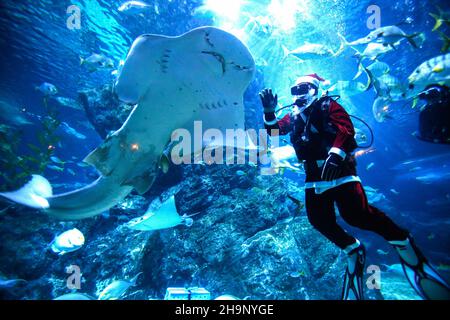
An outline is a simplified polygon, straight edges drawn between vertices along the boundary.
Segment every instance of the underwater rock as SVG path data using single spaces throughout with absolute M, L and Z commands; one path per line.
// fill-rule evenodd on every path
M 79 102 L 84 108 L 89 121 L 90 121 L 103 140 L 110 132 L 113 132 L 119 129 L 127 118 L 132 109 L 132 106 L 120 102 L 115 94 L 111 85 L 105 85 L 98 89 L 94 89 L 84 90 L 79 92 Z
M 253 188 L 240 188 L 231 183 L 230 175 L 236 172 L 234 167 L 216 167 L 192 166 L 196 173 L 190 176 L 189 184 L 179 190 L 178 195 L 180 214 L 190 214 L 202 210 L 200 214 L 194 218 L 194 223 L 190 228 L 182 227 L 156 232 L 150 236 L 141 262 L 143 270 L 154 270 L 144 275 L 144 286 L 149 287 L 161 297 L 168 286 L 203 286 L 215 296 L 219 296 L 225 292 L 242 297 L 248 296 L 252 299 L 339 299 L 341 280 L 345 264 L 339 251 L 312 228 L 304 215 L 298 216 L 298 211 L 287 209 L 295 206 L 287 196 L 287 192 L 302 192 L 296 185 L 278 176 L 257 176 L 254 168 L 246 169 Z

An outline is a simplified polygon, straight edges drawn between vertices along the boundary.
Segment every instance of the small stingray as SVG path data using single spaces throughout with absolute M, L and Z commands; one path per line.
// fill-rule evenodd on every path
M 192 215 L 190 216 L 185 215 L 181 216 L 178 213 L 176 208 L 174 196 L 171 196 L 167 201 L 163 203 L 159 209 L 155 212 L 148 211 L 142 216 L 138 218 L 134 219 L 130 221 L 126 224 L 127 227 L 134 230 L 147 231 L 157 230 L 171 228 L 181 224 L 185 224 L 186 226 L 190 226 L 193 224 Z

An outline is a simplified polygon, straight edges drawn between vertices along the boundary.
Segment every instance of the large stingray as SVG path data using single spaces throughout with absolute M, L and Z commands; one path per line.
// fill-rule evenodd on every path
M 114 206 L 134 189 L 143 194 L 151 187 L 158 172 L 163 152 L 170 141 L 172 132 L 176 129 L 183 128 L 193 132 L 193 121 L 202 121 L 203 130 L 214 127 L 224 132 L 227 129 L 244 129 L 243 94 L 254 75 L 254 60 L 246 46 L 234 36 L 222 30 L 211 27 L 200 27 L 178 37 L 171 37 L 156 35 L 143 35 L 136 39 L 129 52 L 115 88 L 118 97 L 124 102 L 137 105 L 120 129 L 110 136 L 96 149 L 83 160 L 92 165 L 101 173 L 101 177 L 92 184 L 82 189 L 67 193 L 48 197 L 48 193 L 41 193 L 32 191 L 41 187 L 32 182 L 36 180 L 42 183 L 42 179 L 34 179 L 25 187 L 26 193 L 21 190 L 0 195 L 26 205 L 43 209 L 46 213 L 61 219 L 80 219 L 97 215 Z

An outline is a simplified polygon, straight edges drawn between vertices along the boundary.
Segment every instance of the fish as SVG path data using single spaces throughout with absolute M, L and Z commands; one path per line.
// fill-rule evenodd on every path
M 84 107 L 77 101 L 73 99 L 64 97 L 55 97 L 54 100 L 55 100 L 60 104 L 65 107 L 81 111 L 85 111 Z
M 379 202 L 386 199 L 386 197 L 376 189 L 373 188 L 369 186 L 364 186 L 364 189 L 368 199 L 368 202 L 372 204 L 373 203 Z
M 310 60 L 322 59 L 324 58 L 335 57 L 341 54 L 343 50 L 344 46 L 343 42 L 341 42 L 341 47 L 335 52 L 333 51 L 325 45 L 321 44 L 309 43 L 305 43 L 304 45 L 300 46 L 293 50 L 290 50 L 282 44 L 283 54 L 282 63 L 287 57 L 292 56 L 296 58 L 302 62 Z
M 435 25 L 434 25 L 432 30 L 433 32 L 438 30 L 441 26 L 445 24 L 445 25 L 450 26 L 450 16 L 449 12 L 444 12 L 441 8 L 437 6 L 438 12 L 438 14 L 433 13 L 429 13 L 429 14 L 435 21 Z
M 397 78 L 389 74 L 384 74 L 377 78 L 377 86 L 376 90 L 377 96 L 388 97 L 392 101 L 398 101 L 406 99 L 406 93 L 407 89 L 404 83 Z
M 377 59 L 394 50 L 394 47 L 389 47 L 382 45 L 384 44 L 376 43 L 369 43 L 363 51 L 362 53 L 357 52 L 355 53 L 355 57 L 359 57 L 363 59 L 368 59 L 374 61 Z
M 22 110 L 22 111 L 18 108 L 11 105 L 7 102 L 0 100 L 0 119 L 2 124 L 13 127 L 19 127 L 26 126 L 34 124 L 27 119 L 28 114 Z M 7 128 L 4 129 L 8 130 Z
M 435 234 L 433 233 L 432 233 L 428 235 L 427 238 L 429 240 L 431 240 L 435 238 Z
M 298 272 L 300 271 L 294 271 L 289 274 L 290 277 L 294 278 L 298 278 L 303 276 L 307 276 L 306 275 L 305 271 L 301 270 L 303 271 Z
M 82 232 L 75 228 L 74 229 L 68 230 L 57 236 L 55 238 L 49 245 L 52 251 L 60 255 L 63 255 L 67 253 L 75 251 L 79 249 L 83 246 L 85 242 L 85 238 Z
M 428 171 L 423 173 L 419 176 L 416 176 L 415 179 L 420 182 L 424 184 L 432 184 L 436 182 L 441 182 L 449 179 L 450 177 L 450 172 L 445 172 L 441 173 L 433 172 Z
M 380 255 L 388 255 L 388 252 L 385 251 L 381 249 L 377 249 L 377 251 L 376 252 Z
M 341 40 L 344 43 L 345 47 L 349 47 L 355 51 L 354 57 L 355 57 L 361 60 L 368 59 L 372 61 L 375 61 L 391 51 L 396 50 L 394 49 L 400 45 L 400 41 L 395 43 L 391 46 L 386 46 L 381 43 L 373 42 L 368 43 L 364 49 L 362 53 L 350 43 L 338 32 L 338 36 Z
M 297 156 L 294 148 L 290 145 L 285 145 L 287 146 L 283 146 L 269 149 L 268 153 L 270 161 L 270 169 L 276 173 L 278 173 L 280 169 L 287 169 L 291 170 L 295 172 L 300 172 L 301 170 L 293 165 L 298 162 Z
M 441 154 L 412 159 L 403 162 L 391 168 L 394 170 L 400 171 L 396 176 L 397 180 L 410 181 L 417 181 L 424 184 L 447 184 L 450 180 L 450 167 L 447 165 L 450 158 L 450 153 L 446 152 Z
M 357 40 L 347 43 L 347 45 L 352 46 L 365 44 L 372 43 L 379 43 L 385 46 L 389 46 L 394 48 L 401 40 L 405 39 L 415 48 L 419 48 L 419 45 L 413 39 L 420 36 L 424 37 L 423 33 L 406 34 L 402 29 L 395 25 L 391 25 L 378 28 L 372 31 L 366 36 Z
M 64 122 L 61 122 L 61 126 L 60 124 L 62 130 L 69 135 L 74 137 L 78 139 L 85 140 L 87 137 L 83 134 L 79 132 L 75 129 L 71 127 L 68 123 Z
M 241 170 L 237 170 L 236 173 L 238 176 L 242 176 L 246 175 L 246 172 L 245 172 Z
M 374 62 L 367 67 L 365 68 L 370 71 L 374 77 L 379 77 L 383 75 L 388 74 L 390 71 L 390 66 L 386 63 L 382 62 L 378 60 L 374 60 L 376 61 Z M 364 71 L 363 66 L 361 61 L 359 61 L 358 66 L 358 71 L 356 75 L 354 76 L 353 80 L 356 80 Z
M 397 195 L 401 194 L 399 192 L 392 188 L 391 190 L 390 188 L 390 192 L 394 193 L 393 194 Z
M 137 280 L 140 275 L 144 272 L 140 272 L 134 277 L 129 281 L 125 280 L 117 280 L 108 285 L 100 294 L 98 298 L 98 300 L 116 300 L 120 298 L 131 286 L 136 286 Z
M 53 96 L 57 94 L 58 92 L 56 86 L 50 83 L 44 82 L 39 86 L 35 87 L 35 90 L 41 92 L 44 96 L 48 97 L 49 96 Z
M 376 163 L 372 162 L 371 163 L 367 165 L 366 170 L 370 170 L 375 164 Z
M 83 293 L 68 293 L 70 294 L 66 294 L 59 296 L 52 300 L 97 300 L 97 299 L 87 294 Z
M 171 143 L 172 135 L 176 129 L 182 128 L 194 136 L 194 121 L 202 121 L 203 130 L 213 128 L 225 135 L 226 129 L 245 129 L 244 118 L 243 95 L 255 75 L 254 60 L 248 48 L 236 37 L 230 33 L 215 27 L 199 27 L 177 37 L 169 37 L 161 35 L 144 35 L 137 38 L 132 45 L 115 86 L 115 92 L 121 101 L 134 106 L 132 111 L 120 129 L 107 137 L 104 142 L 83 160 L 97 169 L 100 174 L 98 179 L 86 187 L 59 195 L 42 194 L 32 180 L 25 191 L 21 189 L 12 192 L 0 193 L 1 196 L 32 207 L 39 208 L 49 215 L 62 220 L 78 220 L 98 215 L 120 202 L 134 189 L 142 195 L 149 190 L 159 172 L 159 166 L 167 146 Z M 190 152 L 194 154 L 210 143 L 213 137 L 203 140 L 203 144 L 194 145 Z M 37 182 L 48 181 L 44 177 L 40 176 Z M 210 107 L 216 101 L 215 108 Z M 132 148 L 137 144 L 139 148 Z
M 181 224 L 183 224 L 189 227 L 192 226 L 193 222 L 192 216 L 188 216 L 186 215 L 180 216 L 176 208 L 174 196 L 171 196 L 168 200 L 161 205 L 159 209 L 154 212 L 149 210 L 142 216 L 137 218 L 133 219 L 125 224 L 129 229 L 143 231 L 151 231 L 165 229 L 175 227 Z
M 124 3 L 118 8 L 119 13 L 120 12 L 125 12 L 133 14 L 140 13 L 145 10 L 151 7 L 150 5 L 141 1 L 128 1 Z
M 79 167 L 84 168 L 89 167 L 89 165 L 83 162 L 78 162 L 75 164 Z
M 55 156 L 51 156 L 50 159 L 52 162 L 63 165 L 67 162 L 62 161 L 62 160 Z
M 439 84 L 449 86 L 450 84 L 450 53 L 445 54 L 437 56 L 426 61 L 419 65 L 408 77 L 408 88 L 407 97 L 417 97 L 419 93 L 423 91 L 428 86 L 432 84 Z
M 403 275 L 404 273 L 403 268 L 401 264 L 394 264 L 392 265 L 382 264 L 386 269 L 387 272 L 395 273 Z
M 114 68 L 114 63 L 112 59 L 105 56 L 106 55 L 100 54 L 95 53 L 90 55 L 90 56 L 86 58 L 80 57 L 80 66 L 86 66 L 90 72 L 93 72 L 98 70 L 99 69 L 109 69 Z
M 65 168 L 54 165 L 47 165 L 47 168 L 54 171 L 62 172 L 65 170 L 63 169 Z
M 358 158 L 364 155 L 374 152 L 376 149 L 372 147 L 371 148 L 362 150 L 359 150 L 354 154 L 355 158 Z
M 443 166 L 447 163 L 450 158 L 450 154 L 449 152 L 443 153 L 435 155 L 416 158 L 410 159 L 402 162 L 392 168 L 392 169 L 396 170 L 400 170 L 407 169 L 412 172 L 421 170 L 425 167 L 429 167 L 437 163 Z
M 348 96 L 348 97 L 363 93 L 369 89 L 367 86 L 360 82 L 354 81 L 345 81 L 339 80 L 333 85 L 327 89 L 325 90 L 329 92 L 329 93 L 343 95 Z

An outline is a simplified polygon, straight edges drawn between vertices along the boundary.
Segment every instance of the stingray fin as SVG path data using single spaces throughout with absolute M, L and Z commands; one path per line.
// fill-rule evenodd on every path
M 119 162 L 121 156 L 119 151 L 120 149 L 120 139 L 118 135 L 111 135 L 98 147 L 93 151 L 82 161 L 93 166 L 104 176 L 109 176 Z
M 154 171 L 150 170 L 139 176 L 131 178 L 122 183 L 123 187 L 124 185 L 131 186 L 136 189 L 137 192 L 142 195 L 148 191 L 152 185 L 156 177 L 156 173 Z
M 33 175 L 31 180 L 24 186 L 17 191 L 0 193 L 0 197 L 2 197 L 17 203 L 30 207 L 40 209 L 45 209 L 49 207 L 47 199 L 53 195 L 51 186 L 47 179 L 41 176 L 37 175 Z

